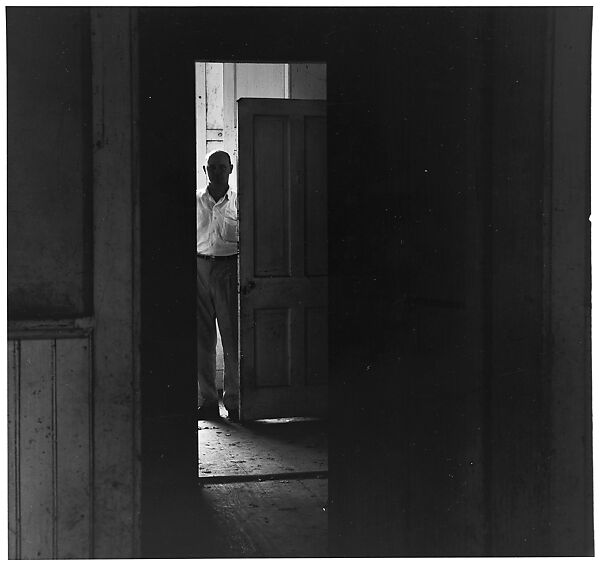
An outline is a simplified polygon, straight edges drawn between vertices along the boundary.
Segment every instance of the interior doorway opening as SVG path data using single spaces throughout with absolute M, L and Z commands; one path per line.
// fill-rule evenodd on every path
M 206 155 L 216 150 L 226 151 L 230 156 L 234 171 L 229 180 L 230 189 L 238 193 L 238 174 L 239 170 L 238 149 L 238 127 L 237 100 L 241 98 L 258 98 L 312 100 L 326 100 L 326 64 L 317 62 L 278 63 L 204 61 L 195 63 L 196 151 L 196 171 L 197 189 L 202 189 L 206 184 L 207 180 L 204 168 Z M 217 333 L 216 362 L 217 388 L 221 398 L 223 393 L 224 375 L 224 353 L 220 329 Z
M 326 65 L 322 63 L 261 63 L 208 61 L 195 63 L 196 90 L 195 94 L 196 120 L 196 154 L 197 188 L 203 187 L 206 183 L 206 176 L 203 169 L 206 155 L 215 150 L 222 150 L 230 155 L 235 170 L 229 180 L 230 188 L 237 192 L 238 186 L 238 151 L 237 100 L 241 98 L 256 98 L 326 100 Z M 216 361 L 217 389 L 222 398 L 224 379 L 224 354 L 220 329 L 217 333 Z
M 199 483 L 208 509 L 223 526 L 206 555 L 236 557 L 327 556 L 327 476 L 326 385 L 327 370 L 326 281 L 326 131 L 325 119 L 326 71 L 325 63 L 272 63 L 205 61 L 195 63 L 195 76 L 197 195 L 207 187 L 206 155 L 222 150 L 229 155 L 233 168 L 227 193 L 239 199 L 239 271 L 238 290 L 240 423 L 223 404 L 226 363 L 221 332 L 217 331 L 216 370 L 220 417 L 198 420 Z M 322 208 L 315 214 L 310 208 Z

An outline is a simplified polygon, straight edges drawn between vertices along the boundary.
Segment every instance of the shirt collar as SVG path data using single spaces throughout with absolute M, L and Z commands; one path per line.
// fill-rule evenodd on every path
M 230 186 L 224 195 L 219 201 L 215 201 L 214 199 L 208 190 L 208 186 L 206 186 L 201 196 L 208 199 L 214 203 L 217 204 L 222 201 L 229 201 L 229 196 L 233 191 Z

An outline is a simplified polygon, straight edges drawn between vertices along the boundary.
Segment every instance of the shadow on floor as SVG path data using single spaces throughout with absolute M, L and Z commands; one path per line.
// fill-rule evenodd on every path
M 327 557 L 327 479 L 311 479 L 306 480 L 284 480 L 227 484 L 212 484 L 204 486 L 199 496 L 200 522 L 206 524 L 205 534 L 201 535 L 201 555 L 208 557 L 227 557 L 231 558 L 248 557 Z
M 199 476 L 198 506 L 201 532 L 199 540 L 202 557 L 327 557 L 327 435 L 326 422 L 317 420 L 291 420 L 259 421 L 240 424 L 223 419 L 219 421 L 198 421 Z

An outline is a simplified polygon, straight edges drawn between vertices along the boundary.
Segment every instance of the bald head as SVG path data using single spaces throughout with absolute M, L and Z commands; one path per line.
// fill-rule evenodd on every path
M 206 154 L 205 159 L 205 165 L 203 166 L 208 166 L 209 162 L 210 159 L 214 157 L 218 156 L 221 158 L 224 156 L 227 160 L 230 165 L 232 164 L 231 161 L 230 155 L 225 151 L 221 150 L 215 150 Z
M 233 168 L 229 154 L 224 151 L 218 150 L 210 153 L 206 156 L 206 162 L 203 168 L 208 177 L 209 183 L 215 185 L 224 187 L 228 187 L 228 180 Z

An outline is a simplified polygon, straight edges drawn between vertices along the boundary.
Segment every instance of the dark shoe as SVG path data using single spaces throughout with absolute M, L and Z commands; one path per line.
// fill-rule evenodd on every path
M 219 407 L 218 404 L 206 404 L 199 408 L 198 409 L 198 420 L 205 420 L 214 421 L 220 419 Z
M 227 410 L 228 412 L 228 416 L 227 414 L 228 419 L 232 422 L 239 422 L 239 410 L 237 409 L 230 409 L 232 410 Z

